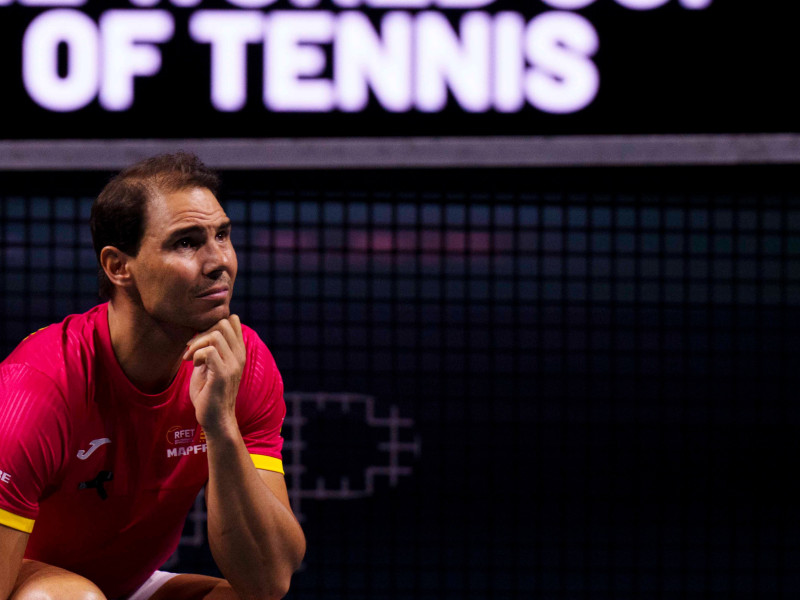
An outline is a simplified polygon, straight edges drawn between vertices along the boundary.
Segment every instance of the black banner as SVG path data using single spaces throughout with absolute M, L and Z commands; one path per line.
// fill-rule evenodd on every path
M 706 0 L 247 0 L 208 1 L 196 0 L 106 2 L 79 0 L 0 0 L 0 64 L 5 112 L 0 139 L 231 138 L 362 136 L 560 135 L 698 133 L 796 132 L 788 89 L 788 18 L 753 3 Z

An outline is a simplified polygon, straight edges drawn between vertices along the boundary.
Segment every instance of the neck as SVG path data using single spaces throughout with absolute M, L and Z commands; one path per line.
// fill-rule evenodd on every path
M 187 342 L 192 338 L 195 332 L 187 329 L 175 327 L 156 320 L 138 305 L 121 296 L 109 302 L 108 317 L 111 344 L 117 359 L 123 371 L 133 385 L 143 392 L 149 394 L 159 393 L 168 387 L 179 370 Z M 123 295 L 118 292 L 118 297 Z

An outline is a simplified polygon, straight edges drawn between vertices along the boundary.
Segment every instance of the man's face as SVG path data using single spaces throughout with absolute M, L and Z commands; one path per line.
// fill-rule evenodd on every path
M 146 209 L 145 228 L 139 254 L 128 263 L 144 310 L 152 317 L 161 322 L 198 331 L 204 331 L 230 314 L 229 304 L 237 271 L 237 258 L 230 239 L 230 221 L 212 192 L 205 188 L 189 188 L 179 191 L 158 195 L 149 201 Z

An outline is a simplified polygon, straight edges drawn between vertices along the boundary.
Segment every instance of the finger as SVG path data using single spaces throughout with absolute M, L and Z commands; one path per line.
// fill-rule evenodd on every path
M 233 314 L 227 319 L 230 323 L 238 341 L 244 344 L 242 325 L 240 319 L 237 314 Z
M 244 342 L 242 325 L 240 319 L 238 315 L 232 314 L 229 318 L 230 323 L 235 334 L 238 347 L 241 351 L 242 359 L 246 356 L 245 344 Z
M 233 351 L 230 347 L 223 333 L 220 330 L 216 329 L 204 334 L 202 339 L 198 341 L 197 346 L 200 347 L 204 347 L 211 346 L 216 348 L 223 361 L 233 357 Z
M 205 332 L 197 335 L 188 342 L 187 347 L 182 358 L 185 360 L 192 360 L 194 353 L 201 348 L 209 345 L 208 332 Z
M 212 372 L 218 372 L 223 363 L 217 348 L 213 346 L 206 346 L 195 351 L 192 358 L 194 367 L 207 366 Z
M 234 315 L 233 318 L 222 319 L 206 332 L 200 335 L 206 335 L 216 331 L 220 332 L 223 336 L 225 341 L 236 359 L 242 362 L 246 359 L 246 353 L 240 319 Z M 228 355 L 226 351 L 225 358 L 227 359 Z
M 240 342 L 235 329 L 234 325 L 230 322 L 230 318 L 226 319 L 221 319 L 211 330 L 215 329 L 221 332 L 230 348 L 235 349 Z
M 184 354 L 185 360 L 191 360 L 194 354 L 200 349 L 208 347 L 215 347 L 223 360 L 229 360 L 235 357 L 234 353 L 224 336 L 220 331 L 215 329 L 203 334 L 192 340 Z
M 246 355 L 243 339 L 240 334 L 237 336 L 236 327 L 229 317 L 228 319 L 221 319 L 216 325 L 217 329 L 224 337 L 226 343 L 231 353 L 230 357 L 239 362 L 244 362 Z M 230 355 L 226 353 L 226 361 Z M 238 329 L 241 330 L 240 324 Z

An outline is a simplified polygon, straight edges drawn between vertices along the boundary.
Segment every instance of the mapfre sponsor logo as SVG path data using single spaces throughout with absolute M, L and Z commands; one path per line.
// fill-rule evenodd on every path
M 197 444 L 189 446 L 183 446 L 167 449 L 167 457 L 174 457 L 185 456 L 195 454 L 207 453 L 207 443 Z
M 11 479 L 11 474 L 2 470 L 0 470 L 0 483 L 10 483 Z
M 189 428 L 178 426 L 174 426 L 169 429 L 167 433 L 167 440 L 169 444 L 176 447 L 166 449 L 167 458 L 206 453 L 207 447 L 205 433 L 201 430 L 199 436 L 198 443 L 195 443 L 195 439 L 196 428 Z

